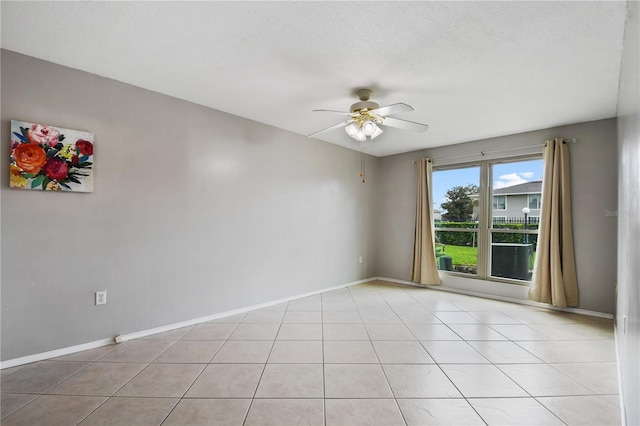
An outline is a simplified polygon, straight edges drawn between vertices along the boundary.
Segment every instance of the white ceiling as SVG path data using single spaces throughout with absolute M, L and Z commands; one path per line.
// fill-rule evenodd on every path
M 375 90 L 372 99 L 382 105 L 405 101 L 416 110 L 397 117 L 430 124 L 429 132 L 417 134 L 391 129 L 367 145 L 367 152 L 379 156 L 615 116 L 626 7 L 626 2 L 563 2 L 73 2 L 1 2 L 2 47 L 169 95 L 305 135 L 340 122 L 342 116 L 311 112 L 315 108 L 346 110 L 357 100 L 352 90 L 366 86 Z M 322 135 L 322 140 L 359 150 L 359 145 L 340 129 Z

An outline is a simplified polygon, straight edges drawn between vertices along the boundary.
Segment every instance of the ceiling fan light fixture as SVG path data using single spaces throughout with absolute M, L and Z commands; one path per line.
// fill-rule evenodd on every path
M 345 131 L 350 137 L 355 138 L 356 134 L 360 131 L 359 125 L 355 122 L 352 122 L 352 123 L 348 125 L 345 127 Z
M 353 136 L 352 137 L 358 141 L 362 142 L 366 141 L 367 137 L 362 131 L 363 130 L 358 129 L 357 133 Z
M 358 141 L 362 142 L 366 140 L 367 136 L 363 132 L 361 128 L 361 125 L 356 121 L 354 121 L 346 126 L 345 128 L 345 132 L 352 138 Z
M 369 119 L 366 119 L 361 125 L 362 132 L 367 136 L 372 136 L 379 128 L 374 122 Z
M 375 139 L 378 136 L 383 133 L 383 131 L 380 127 L 376 126 L 376 131 L 370 136 L 371 140 Z

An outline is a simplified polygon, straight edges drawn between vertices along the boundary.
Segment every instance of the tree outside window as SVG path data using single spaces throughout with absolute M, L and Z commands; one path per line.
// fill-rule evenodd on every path
M 477 193 L 479 189 L 477 185 L 471 184 L 464 186 L 456 186 L 448 190 L 445 195 L 446 201 L 441 204 L 441 207 L 447 212 L 442 215 L 443 220 L 453 222 L 465 222 L 473 219 L 474 208 L 474 204 L 477 204 L 477 200 L 473 200 L 472 195 Z

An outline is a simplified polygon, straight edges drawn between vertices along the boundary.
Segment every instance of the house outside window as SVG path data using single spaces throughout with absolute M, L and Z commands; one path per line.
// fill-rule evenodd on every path
M 538 180 L 493 190 L 493 217 L 502 217 L 513 218 L 522 217 L 522 208 L 527 207 L 531 210 L 528 216 L 530 223 L 538 223 L 540 214 L 542 181 Z M 496 199 L 504 199 L 504 203 L 496 203 Z
M 507 203 L 506 198 L 507 197 L 503 195 L 499 195 L 497 196 L 493 196 L 493 210 L 506 210 Z

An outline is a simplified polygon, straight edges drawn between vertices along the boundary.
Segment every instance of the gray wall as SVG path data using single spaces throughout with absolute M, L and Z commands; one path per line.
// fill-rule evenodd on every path
M 616 318 L 618 346 L 618 356 L 623 399 L 623 417 L 628 425 L 640 425 L 640 331 L 640 274 L 637 269 L 640 259 L 640 105 L 639 97 L 640 91 L 639 81 L 640 71 L 639 63 L 640 41 L 640 2 L 628 2 L 629 13 L 626 25 L 618 108 L 619 182 L 618 250 L 619 254 L 617 311 Z
M 580 308 L 613 314 L 615 305 L 614 286 L 616 279 L 616 260 L 617 218 L 604 215 L 606 210 L 613 211 L 617 205 L 617 168 L 616 119 L 608 119 L 465 143 L 380 158 L 379 187 L 376 203 L 379 214 L 376 218 L 377 227 L 376 262 L 379 276 L 409 281 L 413 244 L 416 171 L 412 161 L 425 156 L 433 158 L 435 165 L 441 165 L 541 152 L 540 147 L 522 149 L 491 154 L 490 151 L 541 144 L 546 140 L 555 137 L 578 138 L 578 143 L 570 145 L 573 208 L 574 239 L 580 294 Z M 438 161 L 438 158 L 458 155 L 465 157 Z M 480 151 L 488 152 L 485 156 L 479 155 Z
M 359 181 L 360 157 L 359 153 L 118 82 L 3 50 L 1 60 L 2 109 L 1 114 L 1 257 L 2 360 L 75 345 L 310 292 L 375 275 L 373 256 L 373 219 L 374 193 L 378 178 L 378 159 L 367 156 L 368 183 Z M 95 190 L 92 194 L 42 192 L 8 189 L 9 120 L 15 119 L 95 132 Z M 94 306 L 93 291 L 108 290 L 107 306 Z

